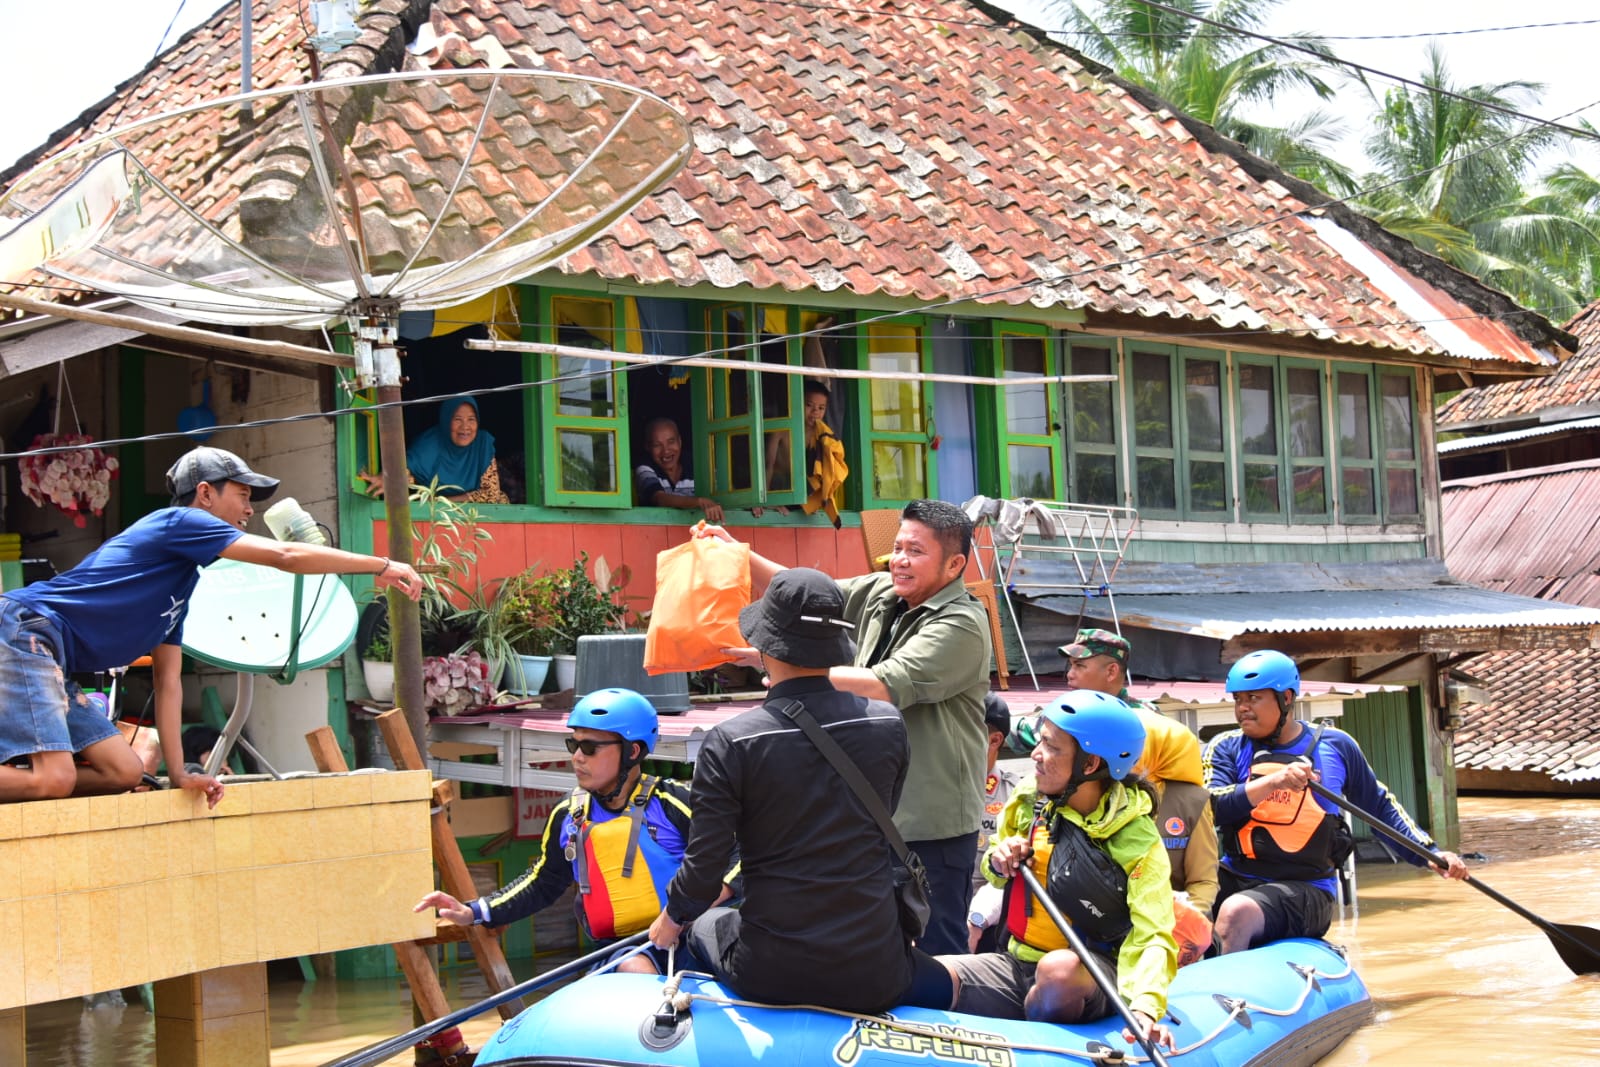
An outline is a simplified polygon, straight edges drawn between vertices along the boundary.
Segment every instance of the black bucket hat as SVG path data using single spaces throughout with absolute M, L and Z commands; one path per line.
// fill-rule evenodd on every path
M 837 583 L 823 572 L 809 568 L 790 568 L 779 572 L 769 584 L 765 596 L 740 611 L 740 630 L 749 644 L 760 652 L 782 662 L 805 668 L 823 668 L 851 663 L 856 648 L 849 635 L 855 626 L 843 618 L 844 601 Z

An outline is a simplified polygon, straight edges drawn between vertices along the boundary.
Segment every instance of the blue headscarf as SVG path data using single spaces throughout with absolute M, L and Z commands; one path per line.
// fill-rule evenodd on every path
M 458 396 L 445 401 L 440 408 L 438 425 L 419 435 L 408 447 L 407 463 L 414 481 L 425 486 L 436 477 L 441 490 L 457 495 L 477 490 L 487 468 L 494 457 L 494 437 L 481 427 L 473 441 L 464 447 L 453 444 L 450 431 L 452 419 L 461 405 L 470 405 L 476 415 L 479 406 L 472 397 Z

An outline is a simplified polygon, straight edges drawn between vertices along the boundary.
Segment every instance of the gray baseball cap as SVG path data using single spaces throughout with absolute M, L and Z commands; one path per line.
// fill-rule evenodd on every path
M 250 488 L 250 497 L 253 502 L 259 502 L 271 496 L 280 484 L 278 479 L 255 473 L 234 453 L 214 447 L 198 447 L 183 455 L 166 473 L 167 486 L 175 501 L 193 492 L 202 481 L 217 487 L 228 481 L 238 482 Z

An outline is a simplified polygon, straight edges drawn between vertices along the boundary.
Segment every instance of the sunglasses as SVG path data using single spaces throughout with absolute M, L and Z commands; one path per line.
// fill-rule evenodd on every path
M 570 755 L 580 751 L 587 757 L 594 757 L 600 747 L 623 744 L 623 740 L 601 740 L 585 739 L 581 740 L 569 737 L 565 739 L 565 746 Z

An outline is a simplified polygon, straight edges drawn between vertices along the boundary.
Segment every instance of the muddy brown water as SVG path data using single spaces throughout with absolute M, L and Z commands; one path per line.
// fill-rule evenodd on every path
M 1600 1063 L 1600 976 L 1576 977 L 1562 964 L 1541 931 L 1480 893 L 1403 865 L 1362 864 L 1359 868 L 1359 909 L 1337 921 L 1328 938 L 1346 947 L 1376 1000 L 1375 1018 L 1322 1063 L 1335 1067 L 1369 1064 L 1493 1064 L 1532 1061 L 1548 1067 Z M 1488 861 L 1470 864 L 1492 887 L 1548 920 L 1600 926 L 1600 799 L 1473 798 L 1462 799 L 1463 850 L 1484 853 Z M 313 1067 L 410 1027 L 410 1009 L 399 982 L 276 981 L 271 989 L 272 1067 Z M 29 1067 L 147 1067 L 154 1063 L 154 1024 L 141 1006 L 85 1008 L 79 1000 L 29 1008 Z M 488 994 L 480 978 L 471 972 L 446 971 L 447 994 L 456 1006 L 471 1004 Z M 499 1018 L 491 1011 L 465 1025 L 474 1048 L 497 1027 Z M 410 1064 L 410 1054 L 401 1054 L 389 1063 Z

